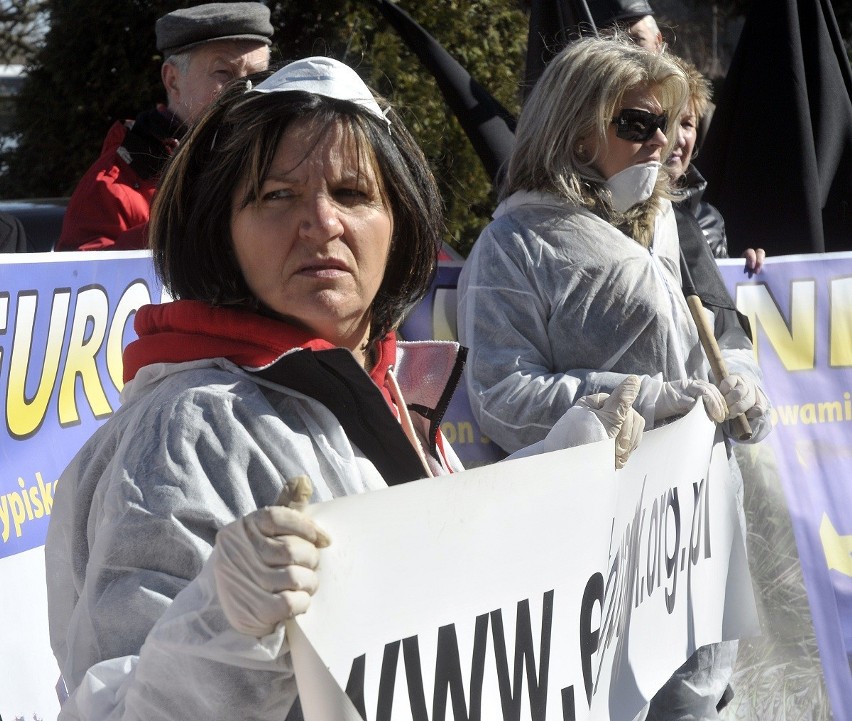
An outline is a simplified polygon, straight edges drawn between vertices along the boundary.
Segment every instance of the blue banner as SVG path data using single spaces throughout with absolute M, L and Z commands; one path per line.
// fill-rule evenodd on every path
M 756 355 L 765 377 L 765 388 L 773 404 L 774 428 L 767 441 L 774 453 L 797 548 L 825 680 L 835 721 L 852 721 L 852 277 L 852 252 L 818 255 L 790 256 L 769 260 L 760 274 L 748 279 L 743 273 L 742 261 L 731 261 L 721 264 L 722 273 L 740 311 L 749 317 L 754 335 Z M 749 533 L 757 534 L 764 523 L 756 516 Z
M 764 443 L 734 449 L 744 474 L 750 568 L 757 592 L 763 637 L 741 643 L 732 711 L 738 719 L 776 720 L 796 711 L 807 717 L 852 721 L 852 356 L 852 253 L 769 258 L 760 276 L 744 276 L 741 261 L 722 261 L 719 266 L 740 310 L 751 319 L 756 352 L 774 408 L 774 430 Z M 19 580 L 44 540 L 57 478 L 80 447 L 119 406 L 122 383 L 121 351 L 134 336 L 132 325 L 137 307 L 161 300 L 162 293 L 147 252 L 9 255 L 0 260 L 0 386 L 3 390 L 4 431 L 0 435 L 0 579 L 5 588 Z M 463 260 L 445 252 L 431 291 L 399 331 L 404 339 L 455 339 L 456 285 Z M 461 383 L 441 428 L 468 468 L 489 463 L 504 455 L 481 431 L 471 415 L 465 386 Z M 0 701 L 0 715 L 13 713 L 5 706 L 17 682 L 10 676 Z M 16 605 L 9 618 L 26 618 L 26 611 Z M 17 672 L 24 667 L 18 661 L 6 671 Z M 15 705 L 16 716 L 27 708 Z
M 3 258 L 0 292 L 0 383 L 3 393 L 5 427 L 0 448 L 0 559 L 43 545 L 50 515 L 55 484 L 62 470 L 99 425 L 118 408 L 122 379 L 122 350 L 134 335 L 132 325 L 137 307 L 161 299 L 148 252 L 87 255 L 32 255 Z

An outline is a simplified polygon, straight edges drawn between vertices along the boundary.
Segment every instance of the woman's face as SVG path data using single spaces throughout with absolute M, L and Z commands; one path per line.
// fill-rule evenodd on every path
M 232 197 L 231 231 L 236 258 L 253 295 L 283 319 L 338 346 L 349 348 L 363 364 L 363 347 L 370 332 L 370 308 L 382 281 L 391 243 L 393 220 L 383 199 L 372 158 L 359 157 L 356 142 L 349 129 L 339 123 L 325 130 L 309 120 L 292 123 L 281 139 L 257 200 L 244 205 L 247 184 L 242 183 Z
M 672 152 L 666 163 L 667 167 L 673 172 L 675 178 L 679 178 L 686 173 L 691 161 L 697 137 L 697 130 L 698 120 L 691 103 L 681 116 L 677 128 L 677 140 Z
M 615 124 L 610 122 L 607 127 L 606 135 L 601 142 L 596 138 L 585 141 L 590 153 L 596 153 L 599 146 L 601 152 L 594 166 L 607 180 L 618 173 L 633 165 L 654 161 L 660 162 L 662 149 L 667 144 L 667 139 L 663 131 L 657 128 L 649 139 L 642 142 L 634 142 L 617 137 Z M 635 87 L 625 93 L 620 106 L 615 109 L 614 116 L 626 109 L 638 109 L 657 115 L 662 114 L 662 107 L 657 97 L 657 87 Z

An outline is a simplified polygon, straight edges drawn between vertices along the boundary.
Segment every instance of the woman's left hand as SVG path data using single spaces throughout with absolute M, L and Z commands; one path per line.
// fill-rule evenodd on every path
M 761 416 L 769 409 L 769 402 L 765 395 L 756 383 L 740 375 L 732 374 L 725 377 L 718 386 L 724 397 L 728 408 L 727 420 L 743 414 L 750 420 Z
M 626 378 L 609 394 L 597 394 L 581 398 L 576 405 L 592 411 L 604 427 L 609 437 L 615 439 L 615 469 L 623 468 L 633 450 L 637 448 L 641 440 L 644 428 L 644 419 L 632 406 L 640 390 L 641 382 L 638 376 L 632 375 Z
M 622 468 L 633 450 L 637 447 L 641 439 L 645 423 L 644 419 L 632 406 L 642 384 L 638 376 L 628 376 L 611 394 L 601 393 L 583 397 L 565 412 L 550 430 L 545 438 L 510 455 L 507 460 L 518 459 L 601 441 L 615 437 L 616 469 Z
M 273 632 L 281 622 L 306 611 L 318 583 L 316 571 L 319 561 L 319 550 L 329 545 L 329 537 L 310 518 L 299 510 L 283 506 L 270 506 L 254 511 L 223 528 L 218 532 L 212 559 L 217 592 L 226 617 L 233 628 L 240 632 L 259 638 Z

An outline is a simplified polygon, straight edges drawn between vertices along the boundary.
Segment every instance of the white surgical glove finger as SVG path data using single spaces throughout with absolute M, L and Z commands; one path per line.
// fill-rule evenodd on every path
M 595 414 L 610 438 L 615 438 L 615 469 L 622 468 L 633 450 L 638 446 L 644 427 L 644 419 L 632 406 L 640 390 L 641 380 L 637 375 L 629 375 L 609 394 L 597 394 L 581 398 L 576 405 L 587 408 Z
M 694 389 L 703 402 L 706 411 L 709 418 L 717 423 L 723 422 L 727 417 L 727 408 L 724 397 L 717 387 L 710 382 L 700 381 L 692 381 L 699 386 Z
M 618 435 L 623 427 L 625 420 L 632 417 L 632 406 L 640 390 L 641 381 L 637 375 L 630 375 L 625 378 L 613 391 L 604 402 L 599 415 L 606 414 L 609 421 L 615 426 L 614 430 L 607 429 L 610 437 Z
M 629 415 L 642 383 L 637 375 L 629 375 L 609 395 L 601 393 L 581 398 L 576 405 L 591 410 L 598 418 L 606 430 L 608 437 L 615 437 L 619 432 L 625 420 Z
M 214 552 L 214 574 L 218 595 L 226 617 L 233 628 L 239 632 L 259 638 L 273 632 L 281 622 L 308 609 L 311 594 L 316 590 L 317 580 L 315 570 L 295 565 L 280 569 L 266 569 L 262 567 L 246 567 L 243 561 L 244 555 L 239 552 L 232 555 L 233 550 L 240 547 L 239 543 L 233 543 L 233 536 L 227 535 L 225 543 L 220 532 Z
M 675 381 L 663 383 L 660 393 L 656 401 L 655 410 L 655 419 L 659 420 L 685 413 L 694 405 L 695 400 L 701 398 L 708 416 L 717 423 L 723 422 L 727 414 L 727 409 L 724 398 L 718 388 L 708 381 L 696 380 Z
M 308 517 L 298 510 L 280 506 L 259 509 L 219 530 L 212 558 L 214 576 L 219 598 L 228 621 L 239 632 L 258 637 L 271 633 L 283 621 L 305 611 L 318 584 L 315 570 L 319 561 L 318 549 L 329 545 L 328 536 Z M 293 503 L 305 503 L 301 497 Z
M 615 469 L 623 468 L 632 452 L 638 445 L 641 439 L 644 427 L 644 418 L 632 407 L 642 385 L 639 377 L 635 375 L 630 375 L 619 384 L 604 404 L 604 409 L 610 409 L 615 418 L 620 419 L 615 437 Z
M 645 422 L 641 414 L 634 409 L 630 408 L 615 438 L 615 450 L 616 458 L 615 465 L 616 469 L 623 468 L 632 452 L 637 448 L 642 438 Z
M 330 541 L 326 533 L 309 517 L 300 511 L 286 506 L 270 506 L 258 509 L 258 510 L 248 515 L 253 517 L 253 531 L 266 538 L 273 538 L 281 536 L 295 536 L 300 537 L 314 544 L 319 548 L 323 548 L 329 545 Z
M 745 413 L 753 407 L 757 401 L 757 389 L 755 385 L 739 375 L 729 375 L 721 381 L 719 388 L 724 396 L 728 409 L 728 420 Z
M 319 548 L 325 546 L 320 546 L 316 543 L 295 535 L 286 535 L 264 536 L 258 529 L 256 525 L 248 524 L 246 531 L 253 552 L 264 566 L 272 570 L 280 569 L 292 565 L 302 566 L 312 569 L 318 568 L 319 563 Z M 270 587 L 270 591 L 279 590 Z

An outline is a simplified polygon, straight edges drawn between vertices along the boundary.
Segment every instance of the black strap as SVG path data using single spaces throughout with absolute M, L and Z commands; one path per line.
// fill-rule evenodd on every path
M 388 405 L 381 392 L 349 352 L 343 348 L 318 351 L 302 350 L 285 355 L 274 364 L 251 374 L 314 398 L 335 415 L 349 438 L 375 466 L 389 486 L 423 478 L 426 474 L 420 459 Z
M 408 409 L 417 413 L 430 421 L 429 436 L 430 450 L 433 454 L 437 454 L 437 435 L 440 429 L 440 425 L 451 401 L 462 375 L 466 361 L 468 350 L 465 346 L 459 346 L 456 361 L 440 399 L 434 408 L 430 408 L 421 404 L 409 404 Z

